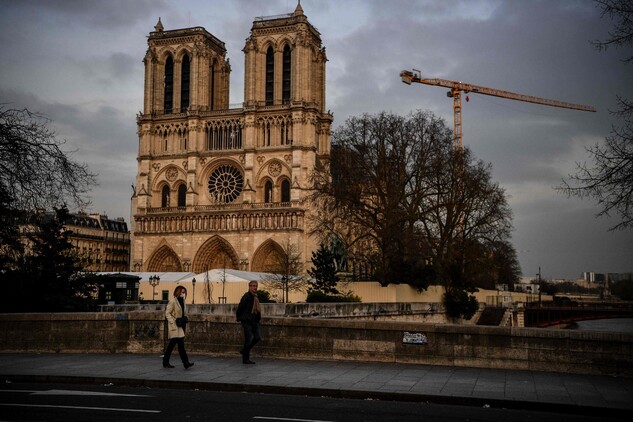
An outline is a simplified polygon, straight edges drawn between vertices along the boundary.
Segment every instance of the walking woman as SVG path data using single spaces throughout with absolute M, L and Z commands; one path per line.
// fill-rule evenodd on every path
M 254 345 L 261 340 L 259 325 L 261 317 L 261 309 L 257 294 L 258 284 L 256 280 L 249 283 L 249 291 L 243 295 L 236 311 L 236 315 L 237 319 L 242 325 L 244 333 L 244 344 L 240 351 L 242 355 L 242 360 L 244 364 L 255 364 L 250 359 L 250 352 Z
M 185 309 L 185 302 L 187 291 L 183 286 L 179 286 L 174 289 L 173 297 L 169 302 L 166 309 L 166 318 L 168 322 L 168 332 L 169 342 L 163 357 L 163 368 L 175 368 L 169 363 L 171 354 L 177 344 L 181 361 L 186 369 L 194 365 L 189 360 L 185 348 L 184 340 L 186 324 Z

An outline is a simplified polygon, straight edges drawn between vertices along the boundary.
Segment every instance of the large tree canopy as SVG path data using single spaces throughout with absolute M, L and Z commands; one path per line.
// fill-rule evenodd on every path
M 314 199 L 322 210 L 315 218 L 315 232 L 325 238 L 335 236 L 344 241 L 351 271 L 357 271 L 359 264 L 370 264 L 375 278 L 382 283 L 407 283 L 424 290 L 430 282 L 439 282 L 460 290 L 468 290 L 474 280 L 517 276 L 516 254 L 510 252 L 511 213 L 503 190 L 491 180 L 490 166 L 474 160 L 469 150 L 454 151 L 451 131 L 442 120 L 431 113 L 418 111 L 405 117 L 387 113 L 350 118 L 334 132 L 331 159 L 314 174 Z M 492 264 L 501 249 L 505 257 Z M 512 269 L 498 268 L 502 265 L 510 265 Z M 498 281 L 513 283 L 515 279 Z

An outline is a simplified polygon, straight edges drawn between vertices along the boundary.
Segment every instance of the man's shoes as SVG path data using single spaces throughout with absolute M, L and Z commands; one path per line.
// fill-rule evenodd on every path
M 163 367 L 166 368 L 174 368 L 174 366 L 168 363 L 163 363 Z
M 244 359 L 243 364 L 254 364 L 256 363 L 250 360 L 245 360 Z
M 195 363 L 188 362 L 184 364 L 184 368 L 187 369 L 193 366 L 194 364 Z

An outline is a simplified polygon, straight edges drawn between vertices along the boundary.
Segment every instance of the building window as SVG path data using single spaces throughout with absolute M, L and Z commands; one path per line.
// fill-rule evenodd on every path
M 284 179 L 281 184 L 281 202 L 285 203 L 290 202 L 290 184 L 289 180 Z
M 208 128 L 207 145 L 207 150 L 217 150 L 240 149 L 242 146 L 242 130 L 238 121 L 232 121 L 220 126 L 212 126 Z
M 266 54 L 266 80 L 265 85 L 266 105 L 273 105 L 274 95 L 274 52 L 272 47 L 269 47 Z
M 265 182 L 264 195 L 264 201 L 265 203 L 269 203 L 273 202 L 273 186 L 272 182 L 269 180 Z
M 166 184 L 162 189 L 161 202 L 161 207 L 165 208 L 170 206 L 170 192 L 169 188 Z
M 291 92 L 291 57 L 290 46 L 286 45 L 283 51 L 283 59 L 282 82 L 282 100 L 284 104 L 288 104 L 290 100 Z
M 165 64 L 164 87 L 164 111 L 167 115 L 173 112 L 173 87 L 174 65 L 173 60 L 170 55 L 167 59 Z
M 185 207 L 186 205 L 186 188 L 185 184 L 181 184 L 178 188 L 178 207 Z
M 216 202 L 223 203 L 229 203 L 237 199 L 243 190 L 244 182 L 243 176 L 240 170 L 230 164 L 226 164 L 220 166 L 213 171 L 208 182 L 208 187 L 210 195 Z
M 291 137 L 292 131 L 292 126 L 286 122 L 282 122 L 280 127 L 281 129 L 281 145 L 292 145 L 292 135 Z
M 268 122 L 266 122 L 264 126 L 264 146 L 271 146 L 271 124 Z
M 181 113 L 186 111 L 189 106 L 190 84 L 190 61 L 189 56 L 185 54 L 182 59 L 181 72 Z

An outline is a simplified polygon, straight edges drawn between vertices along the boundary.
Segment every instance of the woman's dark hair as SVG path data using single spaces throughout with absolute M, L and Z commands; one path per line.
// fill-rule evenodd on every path
M 173 295 L 175 296 L 173 297 L 179 297 L 183 290 L 184 290 L 185 294 L 187 293 L 187 289 L 183 286 L 177 286 L 174 291 Z

